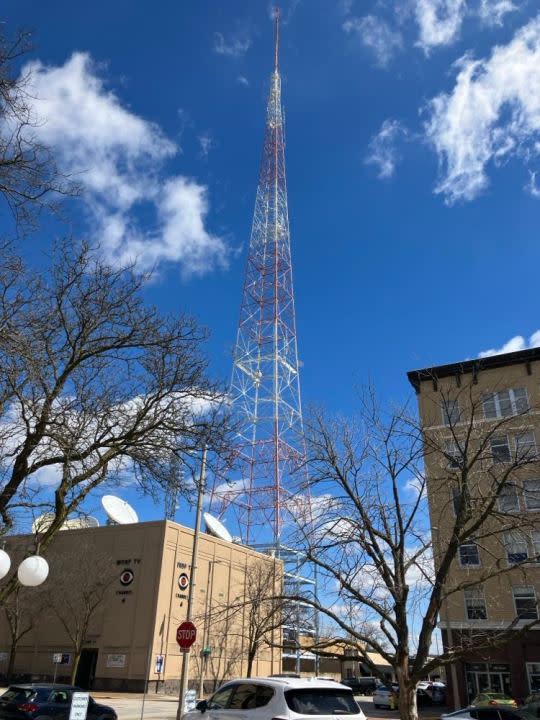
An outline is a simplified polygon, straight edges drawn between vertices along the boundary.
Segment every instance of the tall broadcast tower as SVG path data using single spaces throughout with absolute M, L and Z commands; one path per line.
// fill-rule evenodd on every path
M 230 531 L 240 536 L 242 542 L 253 545 L 273 545 L 277 548 L 287 540 L 287 517 L 291 511 L 303 511 L 297 492 L 300 481 L 299 469 L 305 457 L 299 374 L 285 166 L 283 114 L 281 102 L 281 80 L 279 66 L 279 11 L 275 13 L 274 64 L 267 107 L 264 143 L 243 290 L 230 390 L 233 413 L 240 424 L 238 441 L 239 471 L 236 479 L 216 486 L 211 496 L 211 510 L 228 519 Z

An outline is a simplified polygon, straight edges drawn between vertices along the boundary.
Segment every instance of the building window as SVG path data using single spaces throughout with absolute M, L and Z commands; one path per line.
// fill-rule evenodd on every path
M 528 559 L 528 547 L 526 539 L 522 534 L 515 532 L 509 532 L 504 534 L 503 540 L 506 550 L 508 564 L 512 565 L 522 563 Z
M 480 560 L 478 546 L 474 543 L 467 543 L 469 544 L 464 544 L 459 547 L 459 562 L 462 567 L 476 567 L 480 566 Z
M 459 512 L 461 501 L 465 504 L 464 510 L 466 513 L 469 509 L 470 500 L 467 486 L 463 486 L 463 491 L 458 487 L 451 487 L 452 502 L 454 513 L 457 516 Z
M 459 469 L 461 466 L 462 454 L 457 444 L 454 440 L 449 440 L 445 442 L 444 450 L 447 462 L 448 468 L 453 469 Z
M 526 413 L 529 409 L 527 393 L 526 388 L 517 388 L 484 395 L 483 400 L 484 417 L 488 419 L 504 417 Z
M 533 694 L 540 693 L 540 663 L 526 663 L 527 673 L 530 693 Z
M 511 457 L 509 444 L 507 436 L 498 436 L 490 439 L 492 459 L 494 463 L 501 463 L 510 462 Z
M 526 480 L 523 485 L 524 489 L 524 495 L 525 505 L 528 510 L 540 510 L 540 480 Z
M 513 588 L 513 595 L 517 618 L 527 620 L 533 620 L 538 619 L 538 614 L 535 593 L 533 586 L 518 586 Z
M 460 421 L 460 410 L 458 402 L 456 399 L 443 399 L 442 414 L 443 424 L 448 426 L 452 426 Z
M 515 438 L 516 448 L 516 455 L 518 462 L 536 457 L 537 454 L 535 436 L 534 432 L 532 431 L 527 431 L 516 434 Z
M 519 501 L 517 491 L 515 486 L 511 484 L 502 486 L 497 500 L 499 512 L 515 512 L 519 511 Z
M 532 533 L 531 537 L 533 552 L 533 556 L 536 562 L 540 562 L 540 532 L 536 531 Z
M 481 587 L 477 586 L 478 587 L 470 588 L 464 590 L 465 604 L 467 620 L 487 620 L 487 611 L 485 599 L 483 591 Z

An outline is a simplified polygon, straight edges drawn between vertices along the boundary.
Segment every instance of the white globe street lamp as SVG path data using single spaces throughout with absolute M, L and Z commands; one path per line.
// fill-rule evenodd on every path
M 34 587 L 41 585 L 46 580 L 49 573 L 49 566 L 44 557 L 35 555 L 37 556 L 31 556 L 22 561 L 18 568 L 17 574 L 20 583 L 25 586 Z
M 10 569 L 11 565 L 11 560 L 8 554 L 2 549 L 0 549 L 0 579 L 4 578 L 8 573 Z
M 19 582 L 24 586 L 33 587 L 39 586 L 47 579 L 49 572 L 49 566 L 45 558 L 35 555 L 27 558 L 21 562 L 18 568 L 17 574 Z M 0 580 L 8 574 L 11 566 L 11 560 L 8 554 L 2 549 L 0 549 Z

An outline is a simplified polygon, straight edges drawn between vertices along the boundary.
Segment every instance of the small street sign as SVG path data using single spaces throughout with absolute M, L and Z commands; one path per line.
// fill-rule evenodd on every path
M 69 716 L 69 720 L 86 720 L 89 700 L 89 692 L 74 692 L 72 696 L 72 702 Z
M 164 667 L 164 655 L 158 655 L 156 656 L 155 667 L 155 673 L 160 675 L 163 671 Z
M 194 624 L 189 621 L 185 621 L 180 624 L 177 630 L 176 637 L 177 642 L 181 650 L 186 651 L 192 646 L 196 639 L 197 634 L 197 630 Z
M 62 662 L 62 654 L 60 653 L 56 653 L 54 654 L 53 655 L 53 663 L 58 664 Z

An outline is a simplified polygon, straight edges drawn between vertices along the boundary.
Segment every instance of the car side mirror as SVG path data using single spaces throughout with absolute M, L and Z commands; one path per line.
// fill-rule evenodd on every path
M 201 713 L 205 713 L 208 707 L 208 701 L 206 700 L 201 700 L 196 703 L 196 709 L 200 711 Z

